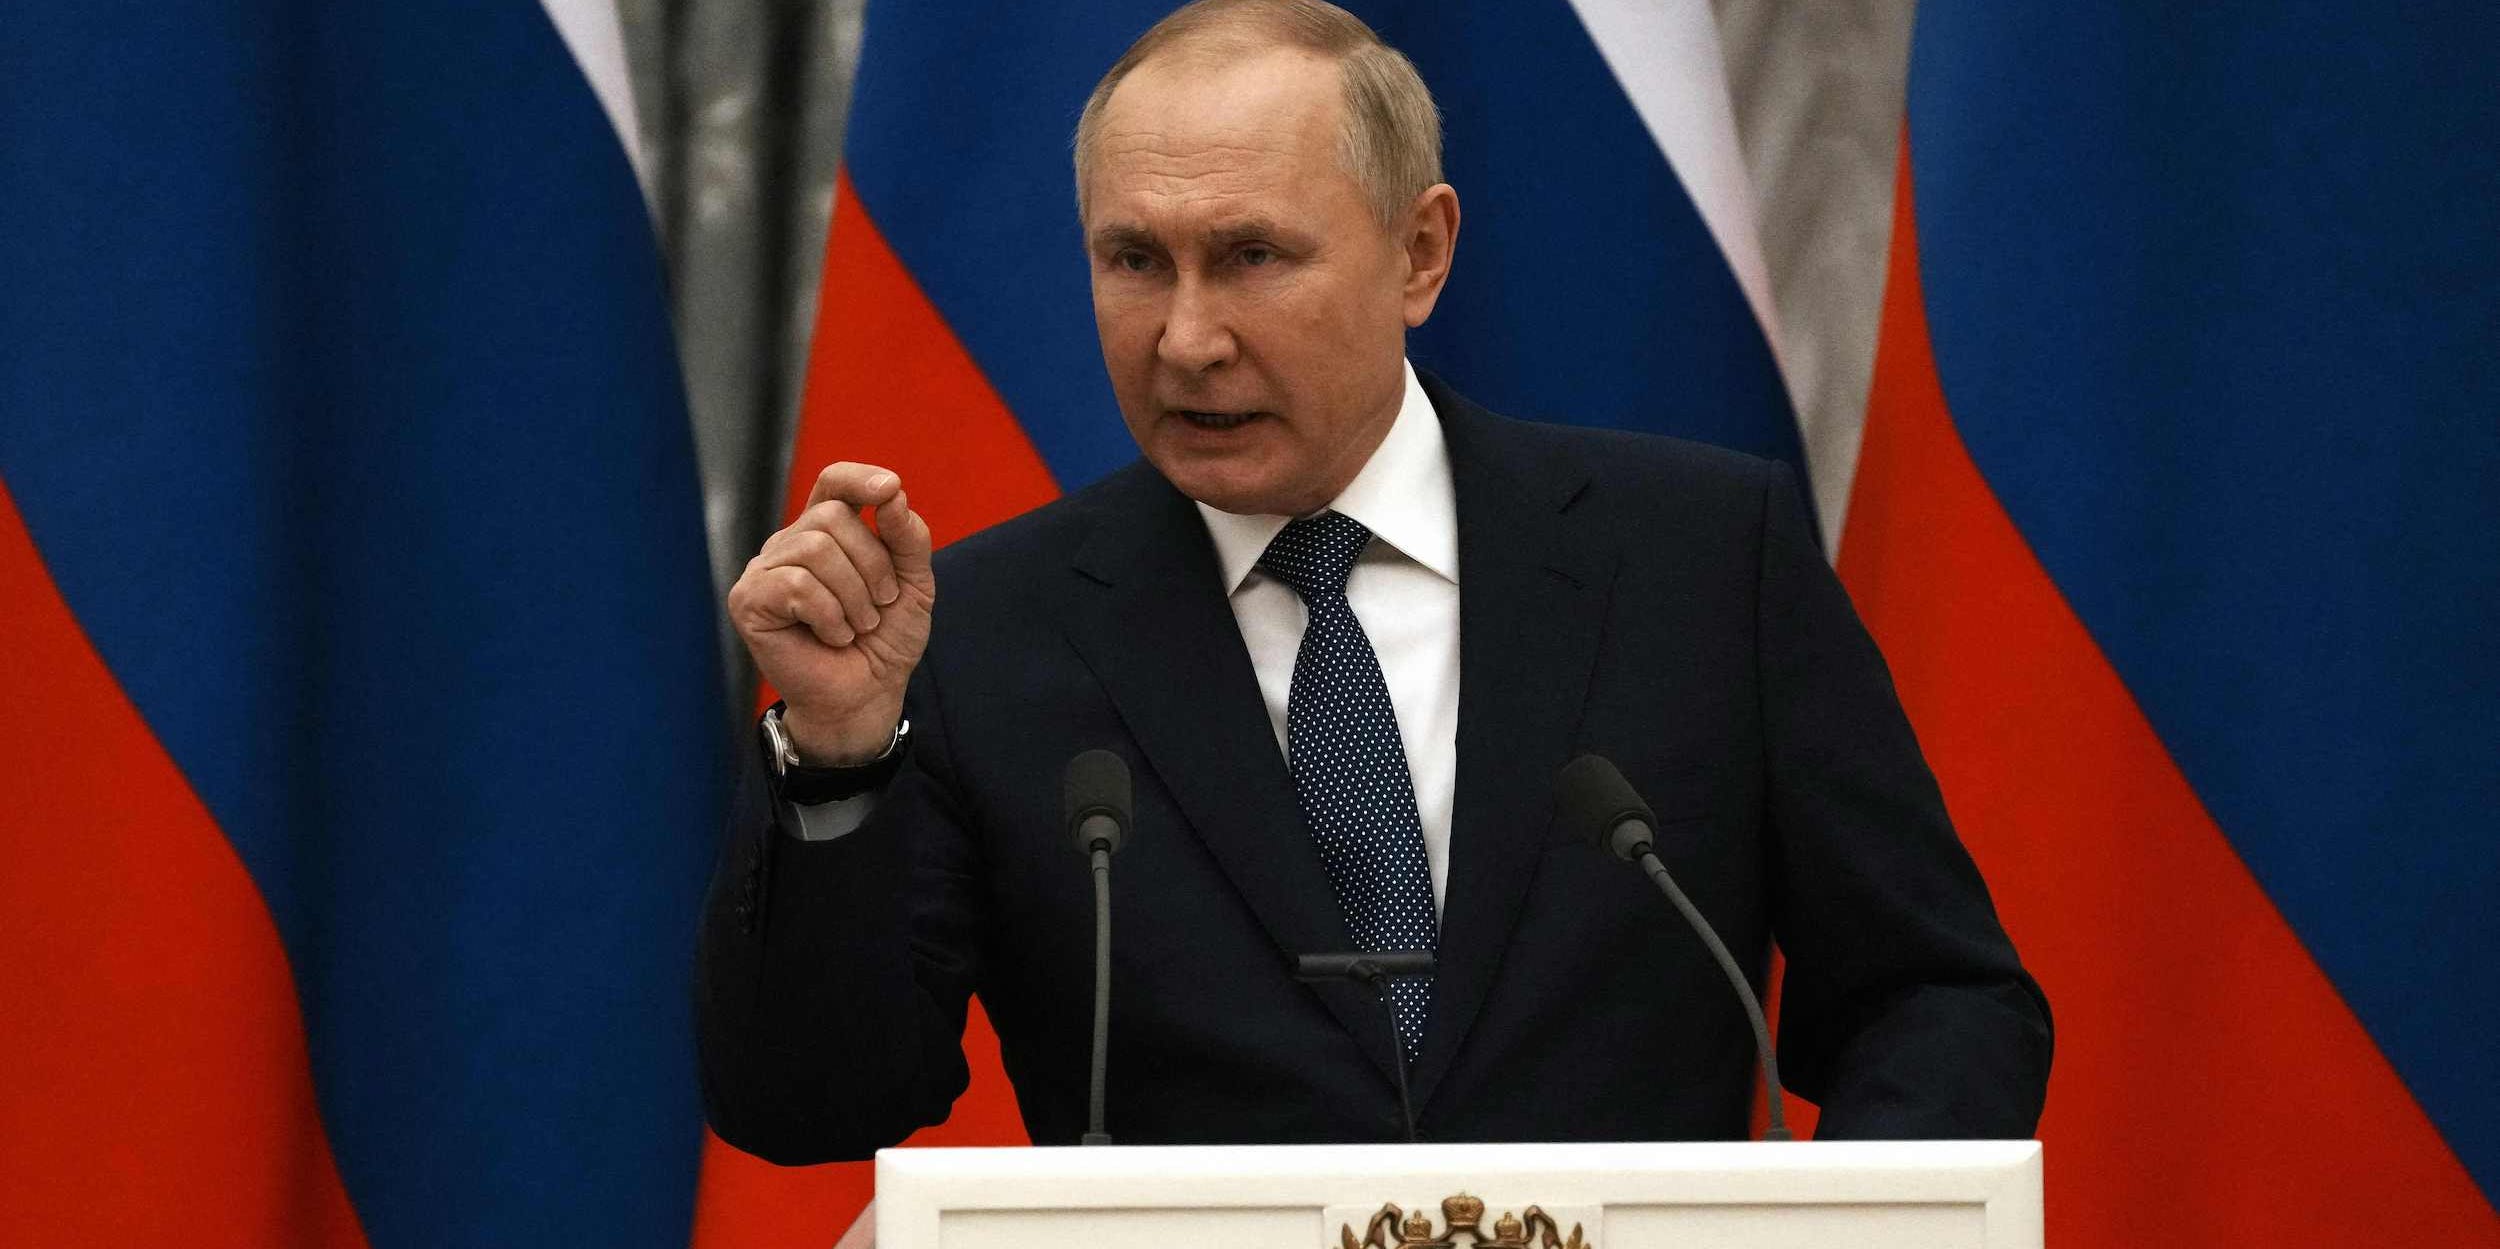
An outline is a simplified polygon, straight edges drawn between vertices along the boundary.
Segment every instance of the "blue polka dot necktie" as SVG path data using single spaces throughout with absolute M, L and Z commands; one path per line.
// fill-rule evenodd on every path
M 1429 870 L 1412 782 L 1394 711 L 1376 655 L 1344 592 L 1349 574 L 1372 535 L 1359 521 L 1332 512 L 1290 522 L 1265 549 L 1258 566 L 1300 594 L 1309 619 L 1299 648 L 1288 701 L 1288 757 L 1299 805 L 1314 836 L 1353 942 L 1363 951 L 1436 949 L 1437 927 Z M 1433 992 L 1430 975 L 1393 980 L 1390 996 L 1400 1038 L 1410 1064 L 1419 1053 Z

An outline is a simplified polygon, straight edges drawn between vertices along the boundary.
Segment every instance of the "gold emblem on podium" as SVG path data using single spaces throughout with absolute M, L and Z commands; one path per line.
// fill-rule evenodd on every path
M 1575 1222 L 1566 1238 L 1556 1223 L 1539 1207 L 1532 1204 L 1516 1215 L 1505 1210 L 1488 1231 L 1484 1228 L 1485 1202 L 1461 1193 L 1440 1202 L 1443 1226 L 1436 1235 L 1431 1214 L 1420 1209 L 1408 1213 L 1393 1203 L 1385 1204 L 1370 1219 L 1359 1240 L 1351 1224 L 1341 1224 L 1339 1249 L 1596 1249 L 1584 1239 L 1582 1226 Z

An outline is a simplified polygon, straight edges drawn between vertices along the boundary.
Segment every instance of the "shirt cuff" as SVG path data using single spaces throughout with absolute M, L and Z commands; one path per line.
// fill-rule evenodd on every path
M 877 805 L 879 795 L 875 790 L 827 802 L 811 804 L 788 803 L 794 818 L 793 832 L 801 840 L 811 842 L 830 842 L 847 835 L 862 826 Z

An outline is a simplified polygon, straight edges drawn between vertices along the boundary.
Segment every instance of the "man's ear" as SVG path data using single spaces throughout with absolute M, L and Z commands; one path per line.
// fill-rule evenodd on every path
M 1409 269 L 1403 292 L 1405 322 L 1410 328 L 1421 326 L 1430 317 L 1451 270 L 1460 220 L 1459 202 L 1454 188 L 1442 182 L 1420 194 L 1397 223 L 1398 240 L 1406 253 Z

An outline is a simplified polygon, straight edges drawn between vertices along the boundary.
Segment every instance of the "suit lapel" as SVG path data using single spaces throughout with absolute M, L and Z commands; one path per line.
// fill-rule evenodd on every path
M 1221 582 L 1210 540 L 1193 504 L 1142 464 L 1128 472 L 1075 561 L 1076 572 L 1089 582 L 1066 621 L 1067 635 L 1110 697 L 1149 766 L 1277 946 L 1280 963 L 1297 954 L 1351 949 L 1332 888 L 1297 806 L 1289 770 L 1277 748 L 1257 681 Z M 1317 985 L 1317 994 L 1386 1077 L 1395 1059 L 1386 1021 L 1368 991 L 1346 985 Z
M 1610 546 L 1564 511 L 1586 484 L 1586 471 L 1542 459 L 1531 441 L 1511 434 L 1504 422 L 1426 378 L 1427 391 L 1444 417 L 1457 503 L 1461 600 L 1461 687 L 1454 820 L 1434 1004 L 1425 1046 L 1414 1074 L 1415 1101 L 1423 1109 L 1450 1067 L 1486 998 L 1550 830 L 1552 778 L 1571 753 L 1610 593 L 1616 558 Z

